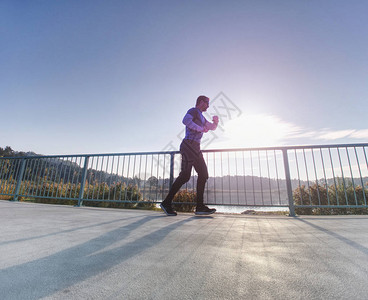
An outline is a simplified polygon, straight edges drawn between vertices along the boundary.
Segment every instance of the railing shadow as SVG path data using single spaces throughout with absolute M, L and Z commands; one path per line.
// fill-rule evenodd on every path
M 28 299 L 39 299 L 53 294 L 70 286 L 94 276 L 127 260 L 154 246 L 164 239 L 169 233 L 186 223 L 192 221 L 194 218 L 186 218 L 140 237 L 135 240 L 128 242 L 122 246 L 107 250 L 104 250 L 115 243 L 120 242 L 128 237 L 130 232 L 143 226 L 148 222 L 158 218 L 164 218 L 167 216 L 147 216 L 127 225 L 108 232 L 96 238 L 76 246 L 61 251 L 46 257 L 39 258 L 33 261 L 10 267 L 1 270 L 0 275 L 2 279 L 2 285 L 8 287 L 4 292 L 1 299 L 21 299 L 26 295 Z M 35 288 L 39 286 L 42 281 L 42 288 Z
M 17 243 L 24 242 L 32 240 L 36 240 L 49 237 L 67 233 L 76 232 L 76 231 L 85 229 L 90 228 L 97 227 L 101 226 L 115 223 L 127 220 L 141 218 L 139 217 L 129 217 L 127 218 L 122 218 L 115 220 L 106 222 L 98 223 L 91 225 L 78 227 L 70 229 L 64 230 L 59 231 L 42 235 L 35 236 L 26 238 L 23 238 L 12 240 L 0 242 L 0 246 Z
M 368 248 L 343 236 L 335 232 L 329 230 L 320 226 L 314 224 L 304 219 L 300 218 L 295 218 L 295 220 L 297 220 L 306 224 L 312 227 L 313 228 L 325 233 L 343 242 L 361 252 L 366 255 L 368 255 Z

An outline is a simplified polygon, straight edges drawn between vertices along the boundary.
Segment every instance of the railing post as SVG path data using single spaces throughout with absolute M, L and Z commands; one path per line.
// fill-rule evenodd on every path
M 289 210 L 290 212 L 289 216 L 295 217 L 295 213 L 293 195 L 291 183 L 290 173 L 288 157 L 286 148 L 283 148 L 282 150 L 283 154 L 283 158 L 285 173 L 286 182 L 288 198 L 289 206 Z
M 81 183 L 79 195 L 78 202 L 77 206 L 80 207 L 82 205 L 83 201 L 84 191 L 85 183 L 87 175 L 88 165 L 89 160 L 89 156 L 86 156 L 83 170 Z
M 21 165 L 20 170 L 18 175 L 16 187 L 13 196 L 13 201 L 18 201 L 19 193 L 23 177 L 25 168 L 26 160 L 24 157 L 21 162 Z
M 174 177 L 174 159 L 175 153 L 171 153 L 170 156 L 170 174 L 169 185 L 169 189 L 171 189 L 173 183 Z

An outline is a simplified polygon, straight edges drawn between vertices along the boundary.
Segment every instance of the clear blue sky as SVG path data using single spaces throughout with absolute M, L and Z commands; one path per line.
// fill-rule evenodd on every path
M 216 131 L 217 137 L 208 148 L 368 142 L 368 126 L 366 119 L 368 108 L 368 1 L 261 1 L 41 1 L 4 1 L 0 1 L 0 86 L 1 116 L 0 147 L 10 146 L 17 151 L 32 151 L 43 154 L 102 153 L 163 150 L 169 142 L 178 148 L 180 141 L 176 136 L 184 129 L 181 121 L 187 110 L 195 104 L 195 99 L 202 94 L 213 98 L 222 91 L 238 109 L 237 113 L 222 120 L 222 128 Z M 213 115 L 215 103 L 208 112 Z

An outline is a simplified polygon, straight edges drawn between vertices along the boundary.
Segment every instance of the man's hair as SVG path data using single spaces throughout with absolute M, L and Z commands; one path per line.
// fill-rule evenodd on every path
M 209 98 L 203 95 L 202 95 L 198 97 L 196 102 L 196 106 L 200 105 L 199 104 L 202 100 L 207 101 L 209 101 Z

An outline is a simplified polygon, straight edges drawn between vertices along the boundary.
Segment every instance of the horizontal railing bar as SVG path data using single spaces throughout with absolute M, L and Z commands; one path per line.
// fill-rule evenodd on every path
M 302 208 L 367 208 L 367 206 L 365 205 L 296 205 L 295 203 L 295 207 Z
M 39 199 L 37 198 L 48 199 L 67 200 L 74 200 L 78 201 L 78 198 L 71 198 L 61 197 L 47 196 L 43 196 L 24 194 L 20 194 L 19 197 L 28 198 Z
M 337 144 L 315 145 L 287 146 L 269 147 L 247 148 L 218 149 L 214 149 L 202 150 L 202 152 L 230 152 L 249 151 L 255 151 L 276 150 L 282 150 L 287 149 L 285 150 L 310 149 L 331 148 L 362 147 L 368 147 L 368 143 L 359 143 L 355 144 Z
M 236 207 L 284 207 L 286 208 L 290 206 L 286 205 L 280 205 L 276 204 L 272 205 L 254 204 L 236 204 L 238 203 L 233 204 L 229 205 L 231 204 L 217 203 L 209 202 L 205 204 L 207 205 L 220 206 L 229 207 L 227 206 Z M 195 205 L 195 203 L 191 202 L 172 202 L 173 204 L 177 204 L 177 205 L 181 204 L 190 205 L 190 204 Z M 161 201 L 159 202 L 152 202 L 155 203 L 161 203 Z
M 335 148 L 368 147 L 368 143 L 358 143 L 356 144 L 332 144 L 312 145 L 286 146 L 268 147 L 246 148 L 220 149 L 210 149 L 202 150 L 203 153 L 218 152 L 228 152 L 251 151 L 279 150 L 311 149 L 330 148 Z M 151 155 L 168 154 L 166 155 L 175 154 L 179 154 L 181 151 L 156 151 L 152 152 L 138 152 L 116 153 L 94 154 L 86 154 L 64 155 L 46 155 L 28 156 L 6 157 L 0 157 L 0 159 L 17 159 L 24 158 L 28 159 L 43 158 L 57 158 L 80 157 L 103 156 L 120 156 L 143 155 Z
M 151 155 L 168 154 L 166 155 L 173 154 L 178 154 L 181 152 L 179 151 L 156 151 L 154 152 L 144 152 L 120 153 L 116 153 L 96 154 L 85 154 L 65 155 L 47 155 L 27 156 L 7 157 L 0 157 L 0 159 L 18 159 L 22 158 L 29 159 L 50 158 L 68 158 L 73 157 L 73 158 L 77 157 L 81 157 L 106 156 L 121 156 L 142 155 Z
M 148 204 L 161 203 L 161 201 L 158 202 L 154 201 L 147 201 L 127 200 L 123 200 L 105 199 L 92 199 L 88 198 L 90 199 L 82 199 L 83 202 L 87 201 L 88 202 L 106 202 L 123 203 L 131 203 L 129 204 L 138 203 L 136 204 L 141 203 Z

